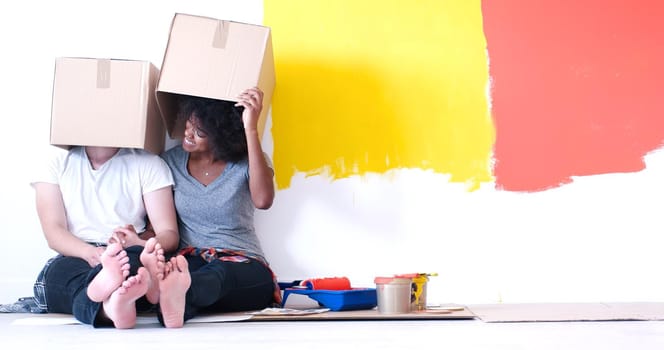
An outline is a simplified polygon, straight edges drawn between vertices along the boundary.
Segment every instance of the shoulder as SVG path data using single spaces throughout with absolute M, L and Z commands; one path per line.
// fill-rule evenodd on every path
M 172 157 L 182 153 L 184 153 L 184 151 L 181 145 L 177 145 L 167 150 L 163 153 L 163 157 Z
M 67 150 L 52 146 L 45 149 L 37 156 L 39 161 L 35 164 L 30 165 L 31 168 L 29 172 L 30 176 L 29 183 L 34 186 L 34 184 L 42 182 L 55 184 L 59 184 L 61 178 L 67 167 L 72 167 L 76 164 L 82 164 L 83 162 L 79 160 L 77 161 L 78 156 L 70 150 Z
M 143 159 L 148 160 L 152 159 L 159 158 L 159 156 L 148 151 L 141 149 L 130 148 L 126 148 L 121 150 L 122 154 L 128 156 L 129 156 L 143 160 Z
M 153 161 L 161 158 L 157 155 L 145 150 L 141 149 L 128 148 L 120 149 L 120 157 L 129 159 L 133 161 L 139 162 L 146 161 Z
M 88 164 L 88 159 L 84 147 L 76 146 L 66 150 L 58 148 L 53 150 L 49 164 L 51 170 L 59 172 L 63 172 L 67 169 L 74 168 L 72 169 L 77 169 L 84 166 L 84 165 Z
M 186 153 L 183 148 L 179 145 L 171 148 L 165 152 L 164 152 L 162 156 L 165 161 L 169 164 L 173 164 L 175 161 L 186 157 Z
M 159 156 L 148 151 L 140 149 L 122 149 L 120 155 L 127 160 L 135 165 L 142 167 L 165 167 L 167 166 L 163 159 Z

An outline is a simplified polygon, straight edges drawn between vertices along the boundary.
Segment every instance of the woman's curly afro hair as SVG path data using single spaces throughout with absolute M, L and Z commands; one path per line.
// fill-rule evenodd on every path
M 247 145 L 242 118 L 243 107 L 235 107 L 235 102 L 192 96 L 181 95 L 179 103 L 178 117 L 185 121 L 193 117 L 198 121 L 200 129 L 207 134 L 209 144 L 216 160 L 236 162 L 247 157 Z

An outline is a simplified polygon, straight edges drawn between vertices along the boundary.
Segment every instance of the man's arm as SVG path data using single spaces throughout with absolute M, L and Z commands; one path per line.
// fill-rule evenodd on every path
M 72 234 L 67 227 L 67 223 L 66 214 L 59 185 L 48 183 L 35 183 L 36 200 L 37 212 L 45 238 L 49 247 L 59 253 L 65 256 L 79 257 L 87 261 L 93 267 L 100 263 L 99 258 L 104 248 L 97 248 L 85 242 Z
M 165 252 L 173 252 L 178 248 L 179 242 L 179 237 L 176 214 L 174 204 L 172 187 L 168 186 L 145 194 L 143 195 L 147 214 L 155 236 L 161 245 Z M 150 237 L 140 237 L 147 240 Z

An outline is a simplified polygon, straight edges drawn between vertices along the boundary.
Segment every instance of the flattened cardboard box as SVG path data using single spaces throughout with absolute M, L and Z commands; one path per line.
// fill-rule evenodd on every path
M 157 154 L 163 152 L 165 141 L 165 131 L 154 94 L 158 77 L 158 69 L 148 61 L 64 57 L 56 59 L 51 118 L 50 144 L 67 149 L 74 145 L 87 146 L 123 147 L 144 149 Z
M 178 95 L 188 95 L 236 102 L 238 94 L 249 88 L 257 86 L 264 92 L 263 107 L 258 124 L 259 137 L 262 136 L 275 84 L 274 66 L 270 28 L 262 26 L 177 13 L 173 19 L 168 42 L 163 60 L 156 94 L 159 107 L 169 134 L 172 138 L 182 138 L 184 130 L 184 121 L 178 121 L 176 116 Z

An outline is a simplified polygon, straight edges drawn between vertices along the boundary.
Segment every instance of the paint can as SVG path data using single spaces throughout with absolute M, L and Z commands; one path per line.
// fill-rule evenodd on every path
M 374 281 L 376 285 L 377 301 L 377 307 L 380 314 L 396 314 L 409 313 L 411 310 L 411 290 L 412 280 L 411 278 L 389 277 L 376 277 Z
M 395 275 L 395 277 L 403 278 L 407 278 L 411 279 L 412 283 L 411 288 L 411 311 L 419 311 L 426 310 L 427 300 L 427 282 L 429 281 L 428 274 L 424 273 L 412 273 L 408 274 Z

